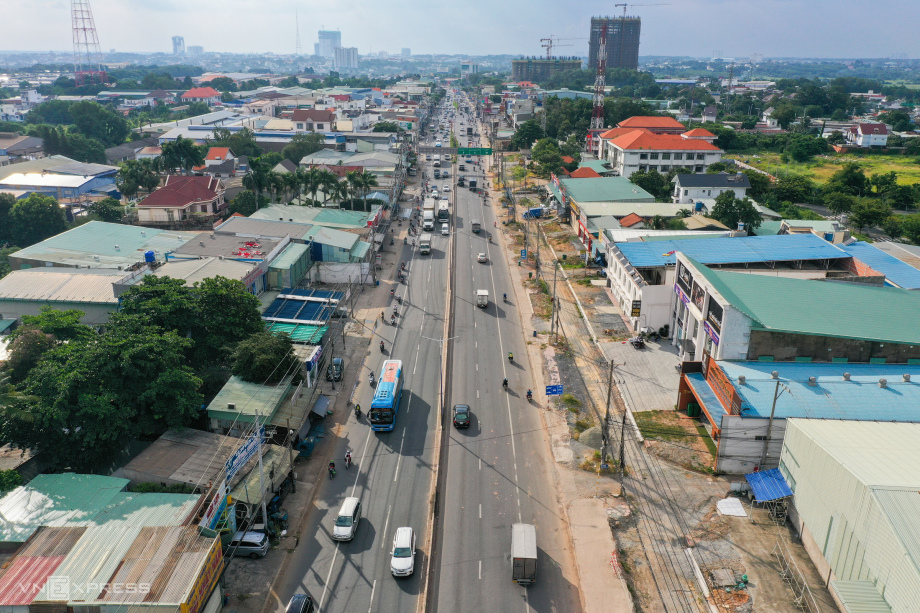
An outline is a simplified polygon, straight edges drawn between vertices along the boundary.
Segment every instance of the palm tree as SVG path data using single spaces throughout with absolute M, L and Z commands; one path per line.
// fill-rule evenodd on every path
M 363 197 L 364 211 L 369 212 L 367 201 L 367 197 L 371 189 L 378 186 L 378 182 L 375 175 L 367 171 L 363 171 L 359 176 L 360 182 L 360 186 L 363 192 Z
M 287 184 L 284 175 L 271 171 L 269 173 L 268 181 L 269 188 L 273 195 L 273 199 L 275 199 L 280 203 L 282 203 L 284 194 L 287 188 Z
M 300 194 L 301 186 L 300 178 L 298 175 L 299 169 L 294 172 L 287 173 L 282 175 L 285 185 L 286 191 L 288 191 L 290 196 L 288 199 L 289 203 L 295 196 Z
M 355 171 L 346 172 L 345 181 L 349 189 L 351 200 L 352 198 L 352 204 L 351 209 L 354 210 L 354 200 L 360 192 L 362 188 L 361 183 L 360 174 Z
M 664 229 L 666 223 L 664 219 L 661 215 L 655 215 L 649 219 L 649 224 L 650 228 L 658 230 Z
M 677 217 L 682 218 L 687 218 L 691 216 L 692 214 L 691 210 L 686 208 L 682 208 L 677 211 Z
M 257 205 L 261 208 L 261 199 L 264 191 L 270 187 L 270 178 L 271 170 L 268 163 L 263 161 L 260 157 L 249 159 L 249 172 L 244 176 L 242 180 L 244 187 L 257 194 Z
M 305 191 L 311 195 L 311 203 L 314 207 L 316 204 L 316 196 L 322 187 L 320 179 L 320 171 L 315 167 L 311 167 L 306 172 L 304 181 Z
M 342 203 L 349 198 L 351 191 L 350 187 L 347 181 L 343 180 L 338 182 L 331 188 L 331 195 L 333 199 L 337 200 L 341 207 Z M 351 207 L 353 211 L 353 203 Z
M 185 170 L 187 175 L 194 167 L 203 165 L 205 160 L 205 149 L 196 145 L 192 140 L 178 136 L 176 141 L 164 143 L 162 147 L 162 166 L 168 171 L 174 171 L 178 168 Z
M 331 195 L 332 191 L 338 183 L 338 177 L 335 173 L 324 169 L 317 172 L 319 186 L 323 189 L 324 197 L 323 204 L 325 205 Z

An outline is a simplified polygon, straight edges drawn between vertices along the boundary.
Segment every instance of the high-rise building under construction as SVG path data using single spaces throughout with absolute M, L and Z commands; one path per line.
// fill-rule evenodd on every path
M 588 66 L 592 69 L 596 69 L 598 48 L 603 28 L 606 22 L 607 28 L 607 42 L 606 46 L 607 60 L 607 68 L 625 68 L 634 70 L 638 68 L 638 64 L 641 22 L 641 18 L 632 16 L 614 17 L 592 17 L 589 44 Z

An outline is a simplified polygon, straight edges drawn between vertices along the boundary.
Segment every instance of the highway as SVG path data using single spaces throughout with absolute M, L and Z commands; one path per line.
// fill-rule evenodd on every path
M 285 605 L 293 594 L 307 592 L 315 598 L 322 613 L 349 613 L 369 611 L 415 612 L 422 589 L 427 559 L 424 546 L 427 542 L 429 502 L 438 419 L 436 414 L 441 372 L 441 353 L 446 298 L 448 237 L 434 236 L 431 255 L 419 256 L 416 247 L 395 245 L 410 270 L 408 286 L 399 285 L 397 291 L 406 299 L 400 309 L 399 324 L 396 328 L 378 323 L 360 379 L 356 398 L 364 410 L 360 423 L 351 415 L 334 452 L 337 475 L 321 484 L 298 546 L 278 586 L 278 599 Z M 367 417 L 373 392 L 368 383 L 368 365 L 378 376 L 383 360 L 391 358 L 403 360 L 404 392 L 393 432 L 372 432 Z M 417 531 L 416 571 L 411 577 L 396 579 L 390 573 L 391 547 L 396 528 L 409 525 Z M 363 516 L 353 542 L 336 542 L 330 537 L 339 506 L 347 496 L 358 496 L 362 502 Z M 355 464 L 346 471 L 343 460 L 346 450 L 351 448 Z M 379 352 L 378 343 L 382 337 L 387 348 L 386 355 Z
M 526 390 L 535 386 L 524 342 L 528 327 L 522 325 L 512 285 L 510 252 L 499 247 L 496 234 L 490 244 L 488 238 L 495 230 L 497 198 L 484 199 L 465 188 L 456 188 L 452 225 L 456 249 L 454 316 L 452 361 L 449 367 L 448 405 L 469 404 L 474 418 L 466 431 L 450 427 L 444 482 L 435 556 L 433 601 L 428 609 L 439 613 L 481 611 L 580 612 L 579 588 L 570 580 L 575 574 L 566 520 L 557 498 L 552 456 L 538 407 L 526 399 Z M 511 582 L 511 524 L 521 522 L 536 525 L 539 558 L 536 584 L 526 588 Z M 476 176 L 483 187 L 482 166 L 463 172 L 454 167 L 450 183 L 455 186 L 458 175 Z M 488 289 L 492 299 L 486 309 L 475 306 L 475 290 Z M 472 219 L 482 221 L 482 232 L 474 234 L 470 228 Z M 477 263 L 477 253 L 486 252 L 488 263 Z M 507 376 L 510 388 L 503 392 L 501 382 Z M 514 363 L 508 361 L 507 352 L 514 352 Z M 462 147 L 468 143 L 465 136 L 459 137 Z M 502 293 L 508 293 L 508 303 L 503 302 Z M 481 125 L 473 130 L 483 134 Z

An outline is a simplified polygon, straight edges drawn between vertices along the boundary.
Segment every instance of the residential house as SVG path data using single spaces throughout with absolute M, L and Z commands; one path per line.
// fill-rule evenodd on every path
M 859 123 L 854 127 L 849 129 L 845 134 L 848 142 L 859 147 L 886 147 L 889 132 L 887 126 L 883 123 Z
M 779 123 L 771 114 L 775 111 L 774 107 L 769 107 L 763 111 L 762 116 L 762 123 L 768 128 L 773 129 L 779 127 Z
M 684 224 L 688 230 L 711 231 L 728 231 L 732 230 L 724 224 L 712 218 L 699 214 L 694 214 L 690 216 L 682 219 Z
M 171 104 L 175 102 L 175 95 L 162 89 L 156 89 L 147 94 L 144 99 L 144 103 L 148 106 L 155 106 L 158 104 Z
M 217 216 L 226 206 L 223 183 L 217 178 L 208 176 L 179 176 L 171 175 L 166 178 L 164 185 L 142 201 L 137 206 L 139 222 L 173 222 L 188 219 L 194 216 Z
M 332 110 L 304 109 L 294 109 L 291 119 L 294 125 L 294 131 L 300 133 L 307 132 L 330 131 L 335 130 L 336 113 Z
M 202 102 L 212 106 L 220 103 L 221 97 L 221 93 L 213 88 L 209 87 L 195 87 L 181 95 L 181 99 L 183 103 Z
M 630 213 L 630 214 L 618 220 L 620 226 L 624 228 L 633 229 L 641 229 L 646 228 L 646 220 L 635 213 Z
M 37 137 L 21 135 L 16 133 L 0 132 L 0 156 L 7 156 L 10 162 L 15 162 L 21 159 L 35 159 L 44 157 L 43 140 Z
M 680 135 L 686 139 L 693 139 L 702 140 L 714 144 L 714 142 L 718 137 L 710 131 L 703 128 L 695 128 Z
M 677 174 L 672 181 L 674 188 L 672 195 L 672 202 L 686 204 L 693 204 L 704 199 L 713 199 L 729 190 L 734 192 L 736 198 L 744 198 L 747 194 L 747 190 L 751 188 L 749 178 L 743 173 L 732 174 L 722 172 L 714 174 Z
M 717 118 L 717 110 L 715 106 L 706 106 L 702 112 L 702 121 L 705 123 L 712 123 L 716 122 Z

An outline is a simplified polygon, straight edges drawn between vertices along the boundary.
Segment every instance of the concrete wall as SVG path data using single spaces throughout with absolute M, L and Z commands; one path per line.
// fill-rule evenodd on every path
M 723 355 L 720 359 L 739 359 L 756 360 L 761 356 L 772 356 L 777 361 L 792 361 L 799 357 L 808 357 L 817 362 L 830 362 L 834 358 L 847 358 L 851 362 L 869 363 L 871 358 L 884 358 L 887 363 L 899 363 L 906 364 L 908 359 L 920 359 L 920 346 L 894 343 L 882 343 L 841 338 L 793 334 L 767 331 L 751 330 L 747 353 L 741 357 L 727 357 Z
M 370 273 L 369 263 L 348 263 L 316 262 L 310 270 L 308 277 L 314 282 L 320 282 L 333 284 L 344 283 L 358 283 L 363 282 L 367 284 L 373 284 L 373 277 Z
M 74 309 L 82 311 L 86 314 L 81 319 L 81 323 L 92 326 L 99 326 L 107 324 L 111 313 L 118 309 L 117 303 L 105 304 L 92 303 L 88 304 L 65 302 L 0 300 L 0 316 L 5 319 L 19 319 L 24 315 L 36 316 L 40 314 L 42 308 L 49 305 L 58 310 L 69 310 Z M 119 278 L 113 276 L 113 280 Z
M 748 354 L 749 339 L 751 332 L 752 320 L 740 311 L 729 305 L 723 305 L 723 319 L 718 350 L 711 352 L 720 360 L 744 360 Z M 702 335 L 706 335 L 706 331 L 702 331 Z
M 770 437 L 767 461 L 764 466 L 760 466 L 760 461 L 764 446 L 764 439 L 759 440 L 755 437 L 766 437 L 769 420 L 765 418 L 755 418 L 730 415 L 723 415 L 721 422 L 721 434 L 718 443 L 717 470 L 731 474 L 743 474 L 753 472 L 759 465 L 761 470 L 778 467 L 786 426 L 786 419 L 774 419 Z

